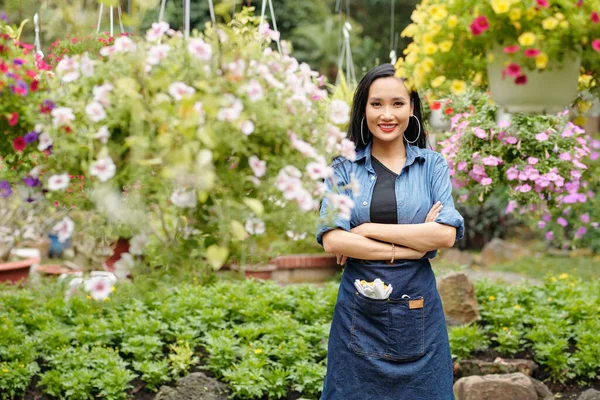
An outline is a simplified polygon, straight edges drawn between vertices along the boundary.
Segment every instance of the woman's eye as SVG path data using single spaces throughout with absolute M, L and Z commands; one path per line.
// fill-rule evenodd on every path
M 374 102 L 370 104 L 374 107 L 380 106 L 380 103 L 378 102 Z
M 398 106 L 402 106 L 405 104 L 401 102 L 397 102 L 393 105 Z

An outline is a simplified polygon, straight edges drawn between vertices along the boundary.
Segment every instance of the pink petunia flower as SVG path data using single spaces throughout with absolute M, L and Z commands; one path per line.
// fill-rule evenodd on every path
M 536 140 L 541 141 L 547 141 L 549 137 L 549 136 L 546 132 L 542 132 L 535 135 Z
M 596 24 L 598 24 L 600 22 L 600 18 L 597 12 L 595 11 L 594 10 L 591 14 L 591 21 Z
M 486 16 L 479 16 L 471 23 L 470 27 L 472 34 L 476 36 L 480 35 L 484 32 L 489 29 L 489 23 Z
M 527 83 L 527 75 L 523 74 L 518 76 L 515 79 L 515 84 L 519 85 L 523 85 Z
M 561 217 L 560 216 L 557 220 L 557 223 L 562 226 L 564 227 L 568 226 L 568 222 L 565 218 Z
M 507 54 L 513 54 L 519 51 L 519 46 L 517 45 L 509 45 L 504 48 L 504 53 Z
M 514 63 L 510 63 L 506 68 L 505 71 L 507 75 L 517 77 L 521 74 L 521 68 L 518 64 Z
M 600 39 L 594 39 L 592 42 L 592 47 L 596 52 L 600 52 Z
M 539 49 L 535 49 L 531 48 L 529 49 L 527 49 L 524 51 L 524 55 L 529 58 L 534 58 L 540 54 L 540 50 Z
M 548 0 L 536 0 L 537 5 L 543 8 L 547 8 L 549 7 L 549 3 Z

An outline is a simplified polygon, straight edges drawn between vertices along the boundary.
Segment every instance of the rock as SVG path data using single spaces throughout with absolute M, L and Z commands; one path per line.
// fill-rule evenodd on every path
M 495 238 L 486 244 L 482 250 L 480 256 L 481 265 L 490 266 L 507 261 L 517 260 L 530 255 L 532 253 L 526 248 L 522 247 L 518 244 L 510 243 L 498 238 Z
M 452 325 L 461 324 L 466 324 L 480 319 L 477 300 L 475 294 L 474 286 L 466 274 L 462 272 L 452 272 L 441 278 L 438 283 L 438 288 L 448 324 Z
M 226 388 L 226 385 L 214 379 L 210 378 L 203 373 L 197 372 L 188 375 L 178 380 L 175 388 L 163 385 L 154 400 L 227 400 L 228 396 Z
M 579 396 L 578 400 L 600 400 L 600 391 L 593 389 L 588 389 Z
M 538 400 L 538 395 L 533 383 L 528 377 L 521 373 L 512 373 L 514 374 L 498 375 L 473 376 L 462 378 L 457 381 L 454 386 L 454 392 L 458 400 Z
M 439 251 L 440 259 L 447 264 L 465 266 L 470 266 L 474 264 L 474 259 L 473 255 L 467 252 L 454 248 L 450 248 Z
M 492 362 L 475 359 L 473 360 L 464 360 L 455 363 L 455 374 L 458 378 L 475 375 L 504 374 L 519 372 L 523 373 L 525 375 L 530 376 L 536 371 L 538 367 L 536 363 L 530 360 L 520 359 L 506 359 L 498 358 Z
M 535 389 L 538 396 L 538 400 L 551 400 L 555 399 L 553 394 L 544 383 L 534 378 L 529 377 Z

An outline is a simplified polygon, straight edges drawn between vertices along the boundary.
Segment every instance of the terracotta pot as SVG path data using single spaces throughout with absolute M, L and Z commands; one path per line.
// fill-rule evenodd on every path
M 325 253 L 318 254 L 296 254 L 281 256 L 274 259 L 273 262 L 279 269 L 288 269 L 311 268 L 327 268 L 337 265 L 336 256 Z
M 17 283 L 27 278 L 30 272 L 31 266 L 40 262 L 40 258 L 28 258 L 26 259 L 12 262 L 0 263 L 0 282 L 7 281 L 5 282 Z
M 43 275 L 52 276 L 58 276 L 64 274 L 73 274 L 82 271 L 72 269 L 60 264 L 43 264 L 45 265 L 40 265 L 35 268 L 35 272 Z

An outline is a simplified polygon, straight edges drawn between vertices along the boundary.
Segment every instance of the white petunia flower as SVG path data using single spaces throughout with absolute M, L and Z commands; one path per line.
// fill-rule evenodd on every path
M 129 253 L 135 255 L 142 255 L 143 251 L 149 240 L 147 235 L 143 234 L 139 234 L 139 235 L 134 236 L 130 241 Z
M 39 135 L 38 140 L 38 149 L 39 151 L 43 151 L 47 149 L 53 144 L 53 140 L 47 132 L 43 132 Z
M 265 225 L 263 221 L 259 219 L 255 218 L 248 218 L 245 224 L 245 228 L 248 233 L 252 235 L 260 235 L 264 234 L 265 230 Z
M 48 189 L 51 191 L 55 191 L 62 190 L 66 189 L 69 185 L 70 179 L 69 174 L 65 173 L 61 173 L 63 174 L 52 175 L 48 180 Z
M 259 178 L 265 175 L 266 171 L 266 161 L 261 160 L 256 156 L 254 155 L 249 158 L 249 164 L 254 174 L 257 178 Z
M 166 59 L 170 50 L 170 46 L 166 44 L 157 45 L 153 46 L 149 49 L 147 59 L 146 57 L 146 62 L 151 65 L 158 65 L 162 60 Z
M 58 107 L 51 110 L 51 114 L 53 118 L 53 125 L 56 127 L 67 125 L 71 122 L 75 120 L 75 116 L 72 109 L 67 107 Z
M 161 21 L 163 22 L 154 22 L 149 30 L 147 31 L 146 36 L 146 40 L 150 42 L 152 42 L 156 41 L 169 31 L 169 25 L 167 22 Z
M 74 230 L 74 223 L 69 217 L 65 216 L 62 220 L 57 223 L 51 230 L 58 235 L 59 242 L 63 243 L 70 238 Z
M 168 92 L 174 99 L 178 101 L 187 96 L 191 95 L 195 93 L 195 89 L 189 86 L 182 82 L 174 82 L 169 87 Z
M 67 83 L 72 82 L 76 80 L 80 77 L 80 73 L 79 64 L 77 60 L 68 56 L 64 56 L 64 58 L 58 63 L 56 67 L 56 71 L 61 77 L 62 81 Z
M 95 276 L 85 281 L 84 286 L 85 291 L 89 293 L 91 297 L 95 300 L 103 300 L 109 297 L 112 291 L 113 285 L 112 281 L 108 277 L 100 276 Z
M 106 144 L 107 143 L 110 136 L 110 132 L 106 126 L 101 126 L 99 130 L 96 134 L 94 134 L 93 138 L 98 140 L 104 144 Z
M 328 178 L 333 175 L 333 169 L 329 166 L 323 163 L 312 162 L 307 165 L 306 169 L 311 179 L 315 180 L 319 180 Z
M 197 196 L 195 191 L 189 190 L 178 189 L 173 192 L 170 198 L 171 202 L 176 206 L 180 208 L 195 208 L 197 204 Z
M 116 53 L 117 52 L 132 52 L 136 50 L 137 46 L 133 40 L 126 36 L 122 36 L 115 39 L 113 47 L 114 47 Z
M 87 105 L 85 109 L 86 113 L 92 122 L 98 122 L 105 119 L 107 115 L 105 111 L 103 106 L 99 102 L 93 101 Z
M 199 38 L 194 38 L 189 41 L 187 48 L 191 55 L 195 58 L 202 61 L 209 61 L 212 57 L 212 50 L 211 45 Z
M 251 80 L 248 85 L 246 89 L 247 91 L 248 97 L 250 101 L 255 102 L 261 100 L 264 96 L 264 90 L 260 84 L 255 80 Z
M 110 105 L 109 96 L 110 92 L 113 90 L 113 86 L 109 83 L 105 83 L 100 86 L 94 86 L 93 89 L 94 101 L 98 102 L 104 106 L 104 107 L 108 107 Z
M 126 253 L 122 253 L 120 259 L 114 263 L 114 273 L 117 278 L 122 280 L 127 279 L 131 272 L 135 263 L 133 256 L 129 253 L 125 252 Z
M 346 124 L 349 120 L 350 109 L 349 105 L 345 102 L 341 100 L 333 100 L 329 106 L 329 117 L 331 121 L 335 124 L 340 125 Z
M 199 101 L 194 104 L 194 108 L 195 112 L 197 112 L 199 116 L 199 124 L 204 124 L 205 122 L 205 112 L 203 108 L 203 103 Z
M 94 66 L 97 62 L 90 59 L 87 52 L 86 51 L 81 58 L 81 71 L 86 77 L 90 77 L 94 76 Z
M 98 159 L 90 165 L 90 174 L 93 176 L 97 176 L 100 181 L 105 182 L 112 178 L 116 173 L 116 167 L 112 159 L 108 156 Z
M 245 120 L 241 125 L 241 130 L 243 134 L 247 136 L 253 133 L 255 129 L 255 126 L 253 122 L 249 120 Z

